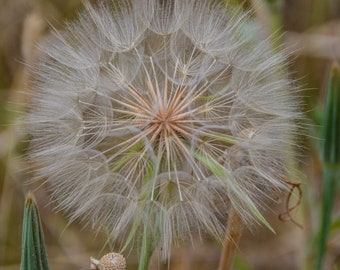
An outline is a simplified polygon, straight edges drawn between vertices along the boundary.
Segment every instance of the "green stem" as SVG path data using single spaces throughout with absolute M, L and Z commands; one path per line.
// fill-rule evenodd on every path
M 154 211 L 153 206 L 152 208 L 152 202 L 148 202 L 151 203 L 150 205 L 146 205 L 146 211 L 148 214 L 149 219 L 144 224 L 144 226 L 141 247 L 141 252 L 140 257 L 139 266 L 138 270 L 147 270 L 149 266 L 151 258 L 155 249 L 156 249 L 159 243 L 160 237 L 160 232 L 159 227 L 160 225 L 158 213 Z
M 144 232 L 142 240 L 142 244 L 141 253 L 140 257 L 139 266 L 138 270 L 147 270 L 150 263 L 151 258 L 154 250 L 155 248 L 153 237 L 147 229 L 145 229 Z
M 337 184 L 339 174 L 336 170 L 325 168 L 323 174 L 324 177 L 323 182 L 323 191 L 322 214 L 322 220 L 319 237 L 317 258 L 315 270 L 321 270 L 323 264 L 324 258 L 327 248 L 327 244 L 328 234 L 330 229 L 331 223 L 331 215 L 335 197 L 336 195 Z

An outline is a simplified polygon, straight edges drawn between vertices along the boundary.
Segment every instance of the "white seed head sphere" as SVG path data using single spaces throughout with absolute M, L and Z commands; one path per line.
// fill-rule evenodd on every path
M 299 104 L 296 100 L 296 91 L 286 73 L 286 52 L 274 52 L 267 40 L 256 30 L 250 16 L 212 1 L 176 0 L 172 1 L 150 0 L 119 1 L 109 0 L 94 6 L 88 4 L 75 22 L 67 24 L 65 31 L 56 33 L 41 45 L 42 55 L 33 71 L 35 76 L 34 91 L 27 119 L 30 136 L 30 158 L 36 166 L 37 177 L 45 179 L 59 208 L 67 213 L 71 219 L 80 218 L 97 228 L 108 230 L 113 240 L 129 235 L 129 239 L 138 238 L 145 231 L 156 232 L 165 255 L 169 253 L 171 245 L 185 239 L 191 239 L 194 234 L 209 234 L 219 239 L 223 238 L 229 211 L 232 206 L 247 225 L 262 220 L 261 213 L 276 196 L 276 192 L 286 186 L 282 179 L 288 172 L 286 162 L 290 156 L 296 132 Z

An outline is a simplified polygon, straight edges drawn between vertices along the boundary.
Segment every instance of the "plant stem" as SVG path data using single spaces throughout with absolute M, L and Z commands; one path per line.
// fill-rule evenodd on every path
M 316 265 L 315 270 L 321 270 L 323 264 L 324 258 L 327 248 L 327 243 L 328 235 L 331 224 L 331 215 L 335 197 L 336 194 L 337 182 L 340 174 L 336 171 L 332 170 L 328 170 L 327 167 L 324 171 L 323 198 L 321 226 L 318 244 L 318 249 Z
M 149 266 L 151 258 L 153 254 L 159 243 L 160 237 L 159 222 L 159 218 L 157 214 L 154 210 L 151 205 L 147 205 L 147 210 L 149 218 L 148 222 L 144 224 L 143 235 L 142 237 L 141 250 L 139 265 L 138 270 L 147 270 Z
M 237 246 L 238 243 L 242 233 L 244 225 L 240 217 L 236 211 L 232 208 L 229 217 L 227 230 L 225 235 L 224 246 L 221 255 L 218 270 L 229 270 L 231 269 L 233 264 L 233 260 Z
M 152 235 L 145 228 L 142 241 L 141 255 L 140 256 L 139 266 L 138 270 L 147 270 L 154 250 L 154 245 Z

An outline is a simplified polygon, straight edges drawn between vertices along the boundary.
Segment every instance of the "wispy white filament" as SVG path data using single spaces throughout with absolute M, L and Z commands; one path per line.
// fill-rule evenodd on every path
M 181 0 L 175 1 L 149 0 L 109 1 L 95 7 L 87 3 L 86 10 L 75 22 L 68 24 L 64 33 L 57 32 L 42 45 L 42 57 L 35 69 L 36 80 L 27 125 L 31 138 L 30 157 L 35 165 L 37 177 L 45 179 L 59 208 L 67 212 L 71 219 L 80 218 L 99 229 L 104 228 L 109 231 L 113 240 L 129 234 L 128 240 L 138 236 L 145 228 L 160 232 L 160 243 L 166 256 L 172 244 L 196 234 L 208 233 L 220 240 L 223 236 L 231 206 L 235 209 L 245 223 L 249 224 L 262 218 L 260 213 L 275 196 L 274 191 L 284 188 L 283 176 L 287 174 L 286 161 L 290 154 L 296 129 L 295 121 L 298 117 L 298 104 L 295 100 L 295 89 L 286 73 L 286 57 L 284 52 L 274 53 L 267 41 L 255 35 L 248 37 L 249 15 L 218 4 L 214 1 L 201 1 Z

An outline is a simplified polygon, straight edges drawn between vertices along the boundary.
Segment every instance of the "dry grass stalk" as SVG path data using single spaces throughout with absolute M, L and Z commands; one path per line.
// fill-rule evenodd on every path
M 234 255 L 244 227 L 243 223 L 238 213 L 233 209 L 231 209 L 230 216 L 229 220 L 227 221 L 229 222 L 226 233 L 225 237 L 223 251 L 222 249 L 219 265 L 218 270 L 228 270 L 232 269 Z

